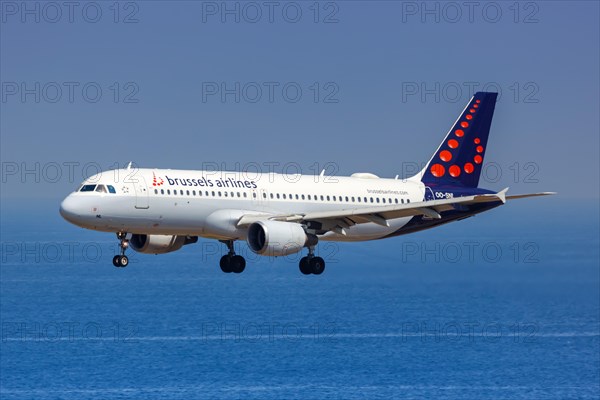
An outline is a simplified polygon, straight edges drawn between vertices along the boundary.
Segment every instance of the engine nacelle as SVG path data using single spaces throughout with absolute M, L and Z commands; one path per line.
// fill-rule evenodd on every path
M 194 236 L 159 235 L 133 234 L 129 242 L 131 247 L 138 252 L 148 254 L 162 254 L 172 252 L 180 249 L 184 245 L 198 242 L 198 238 Z
M 268 221 L 259 221 L 251 224 L 248 229 L 247 241 L 251 250 L 258 254 L 268 256 L 283 256 L 299 252 L 303 247 L 315 245 L 319 241 L 315 235 L 307 234 L 302 226 L 296 223 L 266 220 Z

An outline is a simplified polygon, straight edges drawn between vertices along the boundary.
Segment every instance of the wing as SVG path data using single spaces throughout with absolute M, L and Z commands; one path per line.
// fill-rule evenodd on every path
M 497 193 L 467 196 L 449 199 L 426 201 L 406 204 L 356 208 L 349 208 L 331 211 L 315 212 L 300 214 L 274 215 L 243 215 L 236 224 L 239 228 L 264 219 L 301 223 L 310 222 L 318 222 L 324 225 L 323 228 L 345 235 L 344 229 L 356 224 L 373 223 L 383 226 L 389 226 L 388 220 L 392 219 L 422 215 L 435 219 L 441 219 L 441 212 L 455 209 L 472 204 L 494 202 L 500 201 L 505 204 L 506 199 L 521 198 L 517 196 L 506 196 L 507 188 Z M 532 195 L 519 195 L 522 196 L 532 196 Z M 540 193 L 534 195 L 544 195 Z

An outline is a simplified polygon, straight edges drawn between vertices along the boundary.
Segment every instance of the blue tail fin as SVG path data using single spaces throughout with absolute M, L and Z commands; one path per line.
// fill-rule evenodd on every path
M 471 99 L 421 174 L 421 181 L 429 186 L 444 185 L 471 187 L 477 187 L 487 146 L 490 127 L 497 97 L 497 93 L 477 92 Z

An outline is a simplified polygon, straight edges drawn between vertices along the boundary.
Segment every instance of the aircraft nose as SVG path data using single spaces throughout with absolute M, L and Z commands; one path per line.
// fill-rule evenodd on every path
M 72 197 L 74 196 L 68 195 L 62 202 L 59 210 L 62 217 L 66 220 L 72 223 L 76 223 L 76 220 L 79 215 L 78 210 L 77 200 Z

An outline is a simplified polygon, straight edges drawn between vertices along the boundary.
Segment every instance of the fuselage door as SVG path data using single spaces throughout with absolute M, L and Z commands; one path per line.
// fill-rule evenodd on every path
M 136 197 L 136 203 L 135 208 L 140 209 L 149 209 L 149 195 L 147 186 L 144 177 L 140 176 L 133 177 Z

